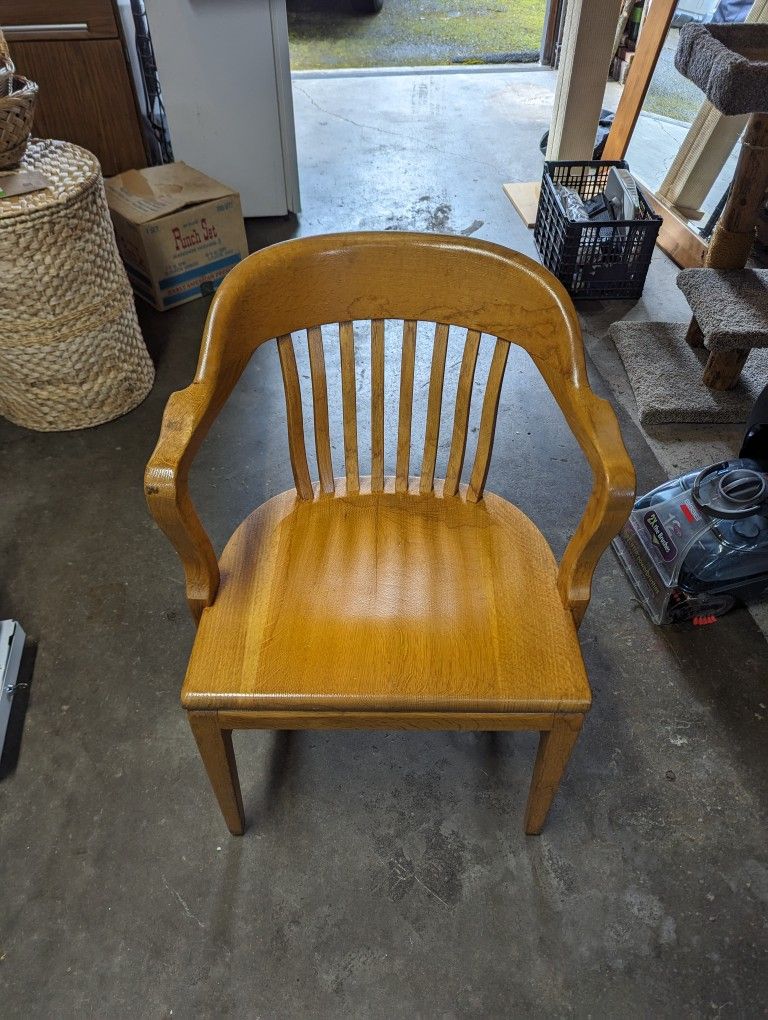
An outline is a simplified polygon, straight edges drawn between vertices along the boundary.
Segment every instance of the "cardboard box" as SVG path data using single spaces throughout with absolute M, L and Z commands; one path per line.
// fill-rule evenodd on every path
M 138 170 L 131 170 L 104 181 L 119 250 L 135 292 L 160 311 L 213 292 L 230 269 L 248 254 L 239 194 L 181 162 Z

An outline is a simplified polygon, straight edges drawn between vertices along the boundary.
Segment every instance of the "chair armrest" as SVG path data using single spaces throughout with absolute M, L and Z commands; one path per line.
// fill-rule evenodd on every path
M 186 581 L 186 595 L 193 618 L 198 622 L 203 609 L 213 603 L 219 584 L 219 567 L 212 544 L 198 516 L 188 491 L 188 478 L 190 466 L 214 416 L 209 413 L 208 387 L 202 382 L 193 382 L 188 388 L 171 394 L 164 413 L 159 439 L 146 468 L 144 482 L 145 494 L 149 508 L 156 522 L 172 543 L 182 562 Z
M 583 515 L 562 557 L 558 577 L 558 589 L 565 605 L 570 608 L 575 624 L 579 626 L 590 600 L 593 573 L 604 550 L 626 521 L 634 501 L 636 482 L 634 468 L 624 446 L 616 416 L 610 404 L 590 393 L 586 407 L 586 422 L 575 434 L 590 464 L 594 479 L 594 486 Z

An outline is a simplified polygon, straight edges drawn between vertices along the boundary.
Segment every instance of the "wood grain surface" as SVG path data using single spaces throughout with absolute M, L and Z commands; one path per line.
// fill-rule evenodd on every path
M 529 801 L 527 832 L 540 831 L 591 697 L 577 637 L 597 560 L 626 518 L 634 498 L 634 474 L 612 408 L 589 387 L 579 326 L 569 296 L 549 273 L 522 255 L 485 242 L 440 235 L 363 233 L 305 238 L 274 246 L 249 257 L 228 275 L 211 304 L 195 380 L 168 400 L 160 438 L 147 467 L 144 487 L 153 515 L 175 546 L 185 569 L 188 603 L 199 626 L 182 694 L 209 777 L 231 832 L 243 831 L 242 808 L 231 739 L 234 727 L 532 729 L 543 732 Z M 277 339 L 286 399 L 289 451 L 297 488 L 274 497 L 251 513 L 232 536 L 219 562 L 188 494 L 188 471 L 200 444 L 258 345 Z M 586 509 L 559 565 L 542 535 L 518 509 L 485 488 L 510 343 L 524 347 L 543 376 L 592 467 L 594 484 Z M 345 477 L 332 480 L 322 325 L 339 324 Z M 384 475 L 385 369 L 385 319 L 402 321 L 396 476 Z M 434 324 L 423 460 L 418 473 L 410 473 L 415 352 L 420 321 Z M 370 322 L 372 477 L 360 479 L 355 322 Z M 446 482 L 434 478 L 441 421 L 445 415 L 443 386 L 449 326 L 463 328 L 463 348 L 456 392 L 449 395 L 452 425 Z M 467 485 L 461 481 L 473 397 L 482 399 L 477 446 Z M 319 480 L 312 482 L 305 446 L 303 409 L 313 407 Z M 294 344 L 306 330 L 312 393 L 302 395 Z M 495 339 L 487 379 L 475 380 L 482 335 Z
M 395 319 L 460 325 L 469 330 L 456 394 L 453 435 L 444 492 L 457 494 L 466 441 L 468 407 L 481 333 L 517 344 L 531 355 L 590 463 L 595 483 L 584 515 L 561 561 L 557 589 L 578 624 L 589 601 L 592 574 L 600 555 L 625 520 L 634 498 L 634 469 L 625 451 L 612 407 L 592 392 L 587 378 L 582 337 L 571 300 L 559 282 L 532 259 L 488 242 L 442 235 L 366 232 L 304 238 L 275 245 L 247 258 L 230 273 L 212 303 L 206 323 L 196 378 L 190 386 L 169 397 L 159 441 L 146 469 L 145 490 L 151 511 L 178 551 L 185 569 L 189 606 L 195 618 L 214 600 L 220 576 L 214 552 L 188 493 L 188 472 L 198 448 L 256 348 L 267 341 L 325 323 L 340 323 L 347 494 L 359 485 L 353 321 Z M 374 390 L 374 423 L 381 398 Z
M 371 493 L 367 479 L 360 493 L 345 498 L 343 479 L 338 479 L 335 498 L 309 503 L 292 491 L 272 499 L 253 513 L 235 533 L 220 560 L 222 580 L 215 603 L 203 612 L 182 695 L 187 709 L 405 710 L 519 712 L 586 711 L 591 699 L 573 621 L 557 592 L 557 563 L 539 530 L 518 510 L 492 493 L 477 505 L 457 499 L 394 492 L 391 478 L 384 494 Z
M 112 0 L 0 0 L 0 23 L 9 42 L 24 41 L 38 41 L 48 39 L 84 39 L 117 38 L 119 34 L 117 19 L 118 15 Z M 20 74 L 31 77 L 23 68 L 19 67 Z

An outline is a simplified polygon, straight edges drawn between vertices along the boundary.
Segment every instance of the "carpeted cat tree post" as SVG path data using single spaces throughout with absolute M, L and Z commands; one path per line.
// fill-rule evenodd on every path
M 676 68 L 703 91 L 708 101 L 725 115 L 750 114 L 728 199 L 710 242 L 704 269 L 682 272 L 679 284 L 691 303 L 694 314 L 686 339 L 691 347 L 710 349 L 703 380 L 711 389 L 724 390 L 734 387 L 752 346 L 766 346 L 765 323 L 768 318 L 768 290 L 764 295 L 765 307 L 761 309 L 754 306 L 755 281 L 746 279 L 750 272 L 744 270 L 754 243 L 756 225 L 768 188 L 768 24 L 687 24 L 681 31 L 675 61 Z M 722 305 L 727 294 L 720 294 L 724 280 L 732 301 L 734 293 L 744 290 L 751 295 L 751 311 L 754 327 L 751 333 L 742 330 L 741 341 L 732 337 L 723 345 L 703 327 L 715 308 L 723 318 L 740 310 Z

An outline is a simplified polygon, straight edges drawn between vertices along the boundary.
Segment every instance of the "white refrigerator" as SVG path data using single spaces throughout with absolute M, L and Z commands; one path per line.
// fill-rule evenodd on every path
M 145 0 L 175 159 L 183 161 L 239 191 L 244 216 L 277 216 L 300 211 L 299 190 L 285 0 Z

